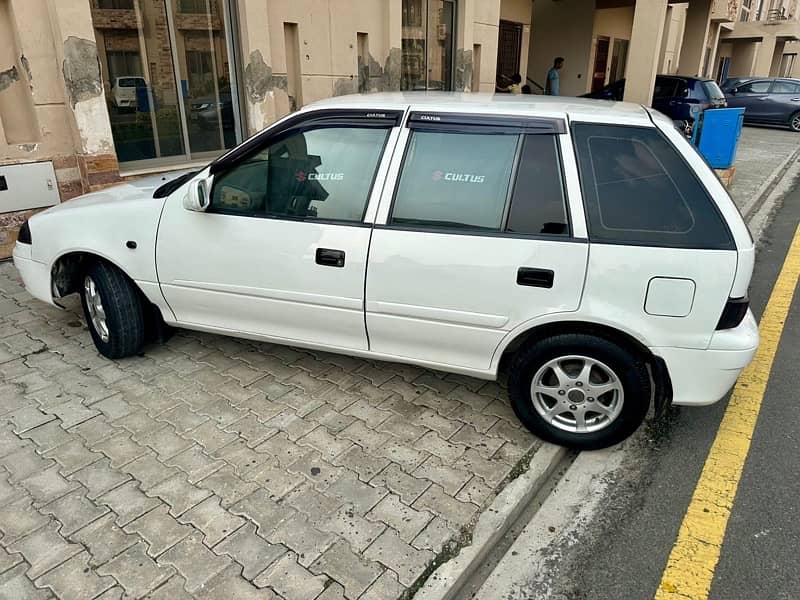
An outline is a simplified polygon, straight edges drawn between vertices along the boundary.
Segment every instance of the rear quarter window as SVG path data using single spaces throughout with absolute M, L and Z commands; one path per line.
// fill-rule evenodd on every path
M 705 91 L 707 98 L 714 100 L 721 99 L 725 97 L 723 92 L 715 81 L 703 81 L 702 86 Z
M 732 237 L 712 198 L 681 155 L 656 128 L 576 123 L 572 128 L 578 159 L 581 182 L 591 241 L 598 242 L 683 248 L 718 249 L 735 249 Z

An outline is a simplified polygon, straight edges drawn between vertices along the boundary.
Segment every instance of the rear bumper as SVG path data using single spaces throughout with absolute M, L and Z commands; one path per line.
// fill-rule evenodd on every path
M 32 259 L 30 246 L 16 243 L 13 253 L 13 262 L 23 281 L 26 290 L 34 297 L 55 306 L 52 295 L 51 284 L 50 270 L 47 265 Z
M 758 346 L 759 336 L 758 327 L 752 312 L 750 310 L 738 328 L 715 332 L 708 350 L 659 347 L 650 348 L 652 352 L 664 360 L 671 382 L 673 395 L 672 403 L 676 405 L 702 406 L 712 404 L 723 398 L 734 385 L 743 369 L 752 361 Z

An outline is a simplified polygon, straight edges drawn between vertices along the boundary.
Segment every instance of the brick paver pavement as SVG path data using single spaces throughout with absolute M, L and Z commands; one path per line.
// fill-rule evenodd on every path
M 184 331 L 164 345 L 149 346 L 140 357 L 112 362 L 97 355 L 83 321 L 77 296 L 68 298 L 64 312 L 30 299 L 10 262 L 0 265 L 0 597 L 27 598 L 250 598 L 388 600 L 408 595 L 443 549 L 459 539 L 537 441 L 519 425 L 499 385 L 417 368 Z

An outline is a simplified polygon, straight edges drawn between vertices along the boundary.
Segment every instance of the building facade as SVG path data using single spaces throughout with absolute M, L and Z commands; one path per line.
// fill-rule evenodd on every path
M 391 90 L 446 90 L 491 92 L 517 74 L 538 94 L 555 55 L 567 59 L 561 75 L 561 94 L 578 95 L 625 77 L 627 99 L 648 104 L 656 72 L 715 75 L 723 59 L 730 56 L 728 72 L 768 67 L 791 72 L 792 36 L 784 31 L 797 23 L 797 0 L 787 0 L 753 8 L 757 0 L 471 0 L 57 0 L 0 0 L 0 257 L 9 256 L 19 226 L 33 211 L 144 173 L 203 164 L 288 113 L 316 100 L 336 95 Z M 741 28 L 750 34 L 736 39 Z

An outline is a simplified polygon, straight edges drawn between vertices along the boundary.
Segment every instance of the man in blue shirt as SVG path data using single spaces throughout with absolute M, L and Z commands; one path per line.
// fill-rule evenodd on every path
M 554 61 L 553 67 L 548 71 L 546 80 L 545 91 L 546 95 L 559 96 L 559 70 L 563 67 L 564 61 L 564 57 L 557 57 Z

